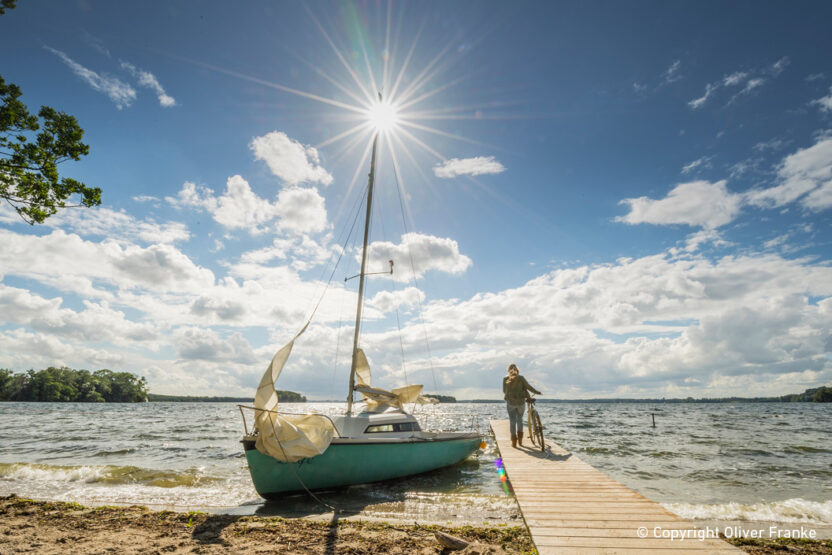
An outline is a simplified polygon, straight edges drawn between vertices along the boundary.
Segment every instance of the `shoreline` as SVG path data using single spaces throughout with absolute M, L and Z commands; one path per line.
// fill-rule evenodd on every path
M 331 513 L 295 518 L 226 514 L 197 511 L 181 512 L 152 510 L 139 505 L 86 507 L 77 503 L 42 501 L 20 498 L 13 494 L 0 497 L 0 552 L 89 553 L 115 550 L 126 553 L 179 552 L 218 553 L 222 552 L 249 553 L 261 552 L 264 546 L 279 553 L 418 553 L 422 554 L 445 553 L 434 534 L 441 531 L 472 543 L 462 553 L 535 553 L 531 538 L 523 525 L 490 524 L 457 526 L 365 518 L 358 515 L 336 515 Z M 772 540 L 729 538 L 729 542 L 748 553 L 759 555 L 787 552 L 801 554 L 832 554 L 832 539 L 804 540 L 787 538 Z M 695 521 L 698 526 L 726 527 L 736 525 L 749 529 L 766 529 L 768 524 L 759 522 Z

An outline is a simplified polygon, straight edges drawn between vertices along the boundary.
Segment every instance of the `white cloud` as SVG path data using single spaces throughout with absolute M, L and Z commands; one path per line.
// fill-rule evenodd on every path
M 710 164 L 711 156 L 704 156 L 687 164 L 682 168 L 681 173 L 686 174 L 690 173 L 698 168 L 707 168 L 711 167 Z
M 832 180 L 832 137 L 820 138 L 813 146 L 795 152 L 783 159 L 778 170 L 778 185 L 763 189 L 752 190 L 747 193 L 747 199 L 751 204 L 762 207 L 780 207 L 795 201 L 812 190 Z M 815 206 L 807 199 L 805 207 L 821 209 L 824 205 L 822 200 L 823 194 L 819 193 L 812 199 L 821 201 Z
M 211 189 L 196 184 L 192 182 L 185 182 L 181 190 L 178 192 L 176 197 L 165 197 L 165 200 L 173 206 L 177 208 L 189 207 L 203 209 L 210 211 L 216 210 L 217 202 Z
M 778 377 L 807 371 L 821 381 L 832 365 L 825 354 L 832 324 L 832 269 L 826 263 L 767 254 L 729 255 L 716 260 L 690 255 L 706 242 L 722 242 L 716 229 L 706 228 L 688 236 L 686 249 L 599 265 L 556 270 L 506 290 L 425 303 L 424 293 L 413 287 L 379 291 L 366 300 L 368 319 L 382 318 L 399 308 L 409 380 L 432 384 L 424 334 L 429 335 L 434 367 L 450 394 L 493 397 L 508 361 L 516 360 L 535 387 L 564 396 L 616 396 L 626 389 L 644 396 L 662 396 L 675 389 L 678 395 L 734 394 L 753 383 L 753 394 L 783 393 Z M 301 326 L 323 291 L 323 283 L 302 280 L 290 265 L 303 249 L 326 254 L 326 246 L 295 236 L 248 254 L 219 280 L 170 246 L 123 246 L 110 241 L 95 243 L 58 231 L 38 238 L 0 229 L 0 267 L 6 275 L 35 280 L 88 298 L 79 309 L 67 308 L 64 298 L 0 284 L 0 366 L 23 368 L 60 364 L 78 367 L 130 370 L 149 376 L 153 392 L 185 393 L 181 384 L 189 383 L 189 394 L 250 393 L 270 355 Z M 354 306 L 356 295 L 336 279 L 310 329 L 299 344 L 281 386 L 330 399 L 333 347 L 340 329 L 343 345 L 348 344 L 349 326 L 336 327 L 343 318 L 342 306 Z M 370 261 L 383 267 L 390 256 L 396 257 L 397 272 L 408 268 L 411 245 L 418 270 L 464 271 L 471 263 L 451 240 L 413 234 L 397 245 L 378 243 Z M 399 337 L 394 323 L 392 331 L 376 332 L 369 326 L 362 337 L 380 386 L 402 384 Z M 245 331 L 255 325 L 271 331 L 273 344 L 255 345 Z M 413 309 L 421 303 L 425 324 Z M 141 355 L 145 349 L 156 349 L 153 358 Z M 726 378 L 736 381 L 724 388 Z
M 688 102 L 688 105 L 693 109 L 697 109 L 703 106 L 718 87 L 720 85 L 715 85 L 708 83 L 710 84 L 706 84 L 706 89 L 704 93 L 701 97 L 694 99 Z
M 715 229 L 703 229 L 689 235 L 685 239 L 684 252 L 692 253 L 698 251 L 702 245 L 709 243 L 716 247 L 723 247 L 731 245 L 728 241 L 724 240 L 721 234 Z M 676 250 L 671 250 L 672 254 L 677 254 Z
M 216 281 L 212 272 L 195 264 L 187 256 L 169 245 L 154 245 L 145 248 L 134 245 L 121 245 L 111 240 L 95 243 L 58 230 L 41 238 L 0 230 L 0 243 L 9 246 L 0 250 L 0 265 L 4 274 L 30 280 L 118 311 L 123 307 L 129 308 L 132 322 L 141 314 L 142 321 L 162 323 L 166 326 L 192 326 L 219 325 L 245 328 L 250 326 L 289 327 L 302 322 L 311 308 L 310 304 L 322 293 L 322 284 L 316 281 L 305 281 L 298 276 L 297 270 L 311 267 L 328 259 L 331 249 L 305 237 L 295 237 L 290 248 L 290 266 L 274 267 L 261 265 L 250 261 L 227 265 L 227 276 Z M 341 296 L 354 303 L 354 294 L 336 283 L 330 285 L 328 297 L 342 304 Z M 330 306 L 318 310 L 318 322 L 338 321 L 338 311 Z M 63 321 L 84 320 L 80 315 L 61 311 Z M 368 318 L 378 318 L 377 310 L 368 310 Z M 112 324 L 111 329 L 124 329 Z M 49 313 L 57 313 L 58 306 Z
M 819 187 L 810 193 L 802 200 L 802 204 L 807 208 L 813 211 L 820 211 L 832 208 L 832 180 L 829 180 Z
M 196 315 L 216 317 L 216 321 L 218 321 L 228 324 L 235 321 L 240 322 L 247 313 L 246 307 L 238 300 L 229 298 L 223 299 L 219 299 L 207 296 L 200 296 L 191 305 L 191 312 Z
M 700 97 L 692 100 L 687 103 L 691 109 L 697 109 L 702 107 L 711 98 L 714 93 L 722 87 L 735 87 L 745 82 L 744 88 L 732 96 L 726 105 L 730 105 L 740 97 L 747 94 L 763 85 L 767 80 L 764 76 L 775 78 L 787 67 L 790 62 L 788 57 L 784 57 L 771 65 L 763 68 L 750 71 L 737 71 L 726 75 L 721 79 L 714 82 L 706 84 L 705 93 Z
M 800 149 L 784 158 L 778 166 L 776 184 L 769 187 L 752 189 L 743 193 L 732 193 L 727 190 L 725 180 L 713 183 L 706 181 L 697 181 L 676 185 L 663 200 L 644 197 L 625 199 L 620 202 L 629 206 L 630 213 L 617 217 L 616 221 L 632 224 L 648 223 L 660 225 L 683 224 L 711 229 L 715 229 L 732 221 L 738 216 L 744 206 L 749 204 L 761 208 L 778 208 L 799 200 L 804 208 L 816 212 L 828 209 L 832 204 L 832 137 L 822 134 L 815 144 L 805 149 Z M 759 165 L 761 158 L 740 162 L 731 167 L 731 177 L 737 177 Z M 761 151 L 782 146 L 785 142 L 778 140 L 772 140 L 765 143 L 758 143 L 754 148 Z M 706 157 L 694 161 L 684 167 L 681 173 L 687 173 L 708 163 Z
M 678 80 L 683 77 L 679 74 L 679 70 L 681 66 L 681 61 L 677 59 L 670 65 L 663 75 L 663 84 L 671 83 Z
M 320 164 L 318 152 L 315 148 L 301 143 L 292 139 L 282 132 L 274 131 L 263 136 L 254 138 L 250 144 L 250 148 L 254 153 L 256 159 L 265 161 L 274 175 L 291 185 L 310 182 L 328 185 L 332 183 L 333 178 Z
M 240 260 L 242 264 L 264 264 L 274 260 L 287 261 L 295 270 L 304 271 L 328 261 L 334 253 L 340 252 L 340 247 L 328 246 L 328 242 L 332 239 L 330 235 L 325 236 L 322 242 L 318 242 L 306 235 L 293 235 L 288 238 L 274 238 L 272 245 L 259 249 L 242 253 Z
M 179 356 L 184 359 L 193 360 L 206 360 L 214 362 L 228 361 L 246 364 L 252 364 L 259 362 L 250 344 L 240 333 L 234 333 L 227 339 L 220 337 L 214 330 L 194 327 L 183 327 L 177 329 L 174 334 L 174 338 Z
M 100 236 L 115 239 L 131 241 L 137 239 L 147 243 L 172 243 L 178 241 L 184 241 L 190 239 L 190 233 L 184 224 L 177 222 L 157 223 L 153 220 L 139 220 L 122 210 L 118 211 L 103 207 L 95 207 L 76 210 L 64 210 L 46 220 L 43 226 L 70 230 L 83 237 L 92 236 Z
M 137 96 L 135 90 L 128 84 L 115 77 L 97 73 L 79 64 L 70 58 L 64 53 L 58 50 L 45 46 L 44 48 L 61 58 L 63 62 L 88 84 L 94 89 L 107 95 L 119 110 L 130 106 Z
M 681 65 L 681 60 L 677 59 L 672 62 L 655 80 L 650 79 L 655 83 L 651 85 L 633 81 L 633 88 L 636 93 L 644 93 L 651 89 L 655 92 L 672 83 L 681 80 L 684 76 L 680 73 Z
M 762 173 L 763 171 L 761 167 L 764 162 L 764 158 L 760 157 L 751 157 L 732 164 L 729 169 L 729 177 L 736 179 L 750 172 Z
M 807 295 L 827 297 L 832 293 L 832 268 L 770 255 L 725 257 L 713 263 L 705 258 L 657 255 L 610 264 L 553 271 L 513 289 L 479 295 L 463 300 L 429 302 L 424 313 L 433 352 L 441 352 L 433 366 L 452 372 L 455 383 L 466 383 L 471 392 L 491 397 L 508 361 L 516 360 L 532 383 L 545 391 L 563 391 L 569 384 L 583 394 L 613 396 L 624 386 L 643 391 L 667 392 L 670 386 L 698 392 L 720 390 L 718 383 L 725 374 L 756 379 L 758 388 L 780 393 L 783 387 L 764 375 L 776 376 L 794 371 L 832 369 L 832 364 L 824 354 L 832 320 L 832 311 L 825 309 L 828 299 L 810 306 Z M 368 352 L 395 351 L 398 339 L 394 334 L 364 336 Z M 417 349 L 422 340 L 422 327 L 413 319 L 403 332 L 406 351 Z M 425 359 L 419 364 L 409 363 L 416 380 L 429 380 Z
M 760 152 L 764 152 L 768 150 L 778 150 L 788 144 L 789 141 L 777 138 L 774 138 L 767 141 L 762 141 L 754 145 L 753 149 Z
M 25 325 L 41 333 L 78 339 L 95 343 L 106 341 L 114 343 L 141 342 L 157 339 L 159 335 L 158 330 L 151 324 L 134 322 L 127 319 L 125 313 L 110 308 L 107 303 L 84 302 L 85 310 L 77 311 L 61 307 L 63 301 L 61 297 L 47 299 L 20 288 L 10 287 L 0 283 L 0 323 L 15 325 Z
M 369 271 L 381 271 L 389 269 L 387 260 L 393 260 L 395 264 L 393 278 L 398 281 L 407 281 L 413 278 L 422 276 L 426 271 L 435 270 L 453 274 L 458 274 L 463 272 L 471 266 L 472 262 L 470 258 L 460 253 L 457 242 L 449 238 L 441 238 L 429 235 L 414 233 L 408 233 L 401 236 L 401 243 L 397 244 L 389 242 L 373 242 L 368 247 L 368 260 L 382 268 Z
M 214 196 L 214 191 L 187 181 L 175 197 L 165 197 L 169 203 L 177 207 L 192 207 L 208 211 L 216 222 L 229 229 L 244 229 L 253 234 L 260 234 L 269 229 L 267 225 L 276 219 L 277 230 L 299 234 L 321 232 L 328 227 L 327 215 L 325 201 L 316 188 L 291 187 L 280 190 L 276 201 L 272 202 L 259 196 L 253 192 L 248 182 L 239 175 L 228 178 L 225 192 L 219 197 Z
M 765 83 L 765 79 L 761 78 L 756 78 L 752 79 L 749 79 L 746 83 L 745 87 L 741 93 L 747 93 L 760 86 Z
M 288 256 L 291 249 L 294 243 L 293 239 L 276 238 L 270 246 L 252 251 L 244 252 L 241 256 L 241 261 L 245 263 L 263 264 L 271 261 L 275 259 L 285 260 Z
M 790 60 L 788 57 L 784 56 L 768 68 L 767 72 L 773 76 L 777 76 L 784 71 L 786 67 L 790 64 Z
M 772 249 L 780 246 L 787 242 L 790 237 L 790 233 L 784 233 L 770 240 L 764 242 L 763 246 L 768 249 Z
M 86 288 L 85 282 L 92 280 L 107 283 L 122 289 L 135 289 L 184 292 L 202 289 L 213 284 L 214 276 L 211 271 L 196 265 L 184 254 L 171 245 L 155 244 L 145 248 L 135 245 L 121 245 L 109 239 L 99 243 L 84 240 L 76 235 L 57 230 L 45 236 L 23 235 L 0 229 L 0 240 L 5 246 L 0 251 L 0 266 L 6 274 L 27 277 L 56 286 L 62 283 L 81 294 L 92 293 L 87 289 L 79 290 L 74 287 Z
M 727 106 L 732 104 L 739 98 L 744 95 L 746 95 L 763 85 L 766 81 L 766 79 L 761 77 L 756 77 L 747 80 L 744 88 L 732 96 L 726 105 Z
M 832 112 L 832 87 L 830 87 L 830 91 L 828 95 L 817 99 L 812 101 L 812 104 L 817 104 L 823 112 Z
M 277 226 L 279 230 L 295 233 L 314 233 L 324 231 L 327 227 L 327 212 L 325 206 L 325 201 L 316 188 L 309 188 L 291 187 L 280 191 L 274 207 L 274 212 L 278 217 Z
M 732 86 L 739 85 L 748 76 L 747 72 L 738 71 L 726 76 L 723 79 L 723 84 L 726 86 Z
M 492 156 L 486 157 L 476 157 L 464 159 L 453 158 L 445 161 L 441 164 L 437 164 L 433 169 L 435 175 L 440 178 L 453 178 L 462 175 L 469 175 L 473 176 L 485 174 L 496 174 L 504 172 L 506 168 Z
M 137 78 L 140 85 L 153 90 L 156 94 L 159 102 L 161 106 L 166 108 L 176 106 L 176 100 L 167 94 L 164 89 L 155 76 L 151 73 L 137 68 L 128 62 L 122 61 L 121 68 L 127 71 Z
M 376 308 L 383 313 L 389 313 L 401 307 L 410 308 L 420 303 L 425 300 L 425 295 L 422 291 L 415 287 L 408 287 L 402 290 L 390 291 L 381 291 L 368 300 L 368 304 Z
M 230 229 L 244 228 L 253 233 L 261 233 L 265 231 L 264 224 L 274 219 L 277 215 L 276 207 L 267 200 L 260 197 L 252 191 L 248 182 L 238 175 L 228 178 L 225 191 L 223 195 L 215 199 L 215 205 L 209 209 L 215 221 Z
M 0 363 L 3 367 L 25 369 L 53 366 L 68 366 L 78 368 L 103 368 L 122 369 L 125 362 L 125 356 L 110 349 L 97 349 L 65 341 L 52 334 L 29 332 L 22 328 L 0 332 Z
M 627 215 L 616 218 L 617 221 L 632 224 L 648 223 L 661 225 L 682 224 L 707 228 L 716 228 L 731 222 L 740 211 L 742 195 L 729 192 L 726 187 L 726 180 L 713 183 L 706 181 L 696 181 L 680 184 L 673 188 L 664 199 L 657 200 L 644 197 L 625 199 L 620 203 L 629 205 L 630 211 Z

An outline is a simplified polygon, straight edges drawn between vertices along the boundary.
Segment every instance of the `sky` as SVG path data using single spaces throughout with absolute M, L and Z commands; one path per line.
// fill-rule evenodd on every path
M 357 292 L 364 202 L 373 136 L 379 136 L 367 282 L 360 342 L 380 388 L 422 382 L 426 391 L 467 398 L 501 398 L 500 382 L 511 362 L 548 398 L 752 396 L 785 394 L 832 382 L 832 41 L 830 4 L 771 2 L 322 2 L 168 2 L 28 1 L 0 16 L 0 76 L 20 87 L 31 111 L 44 104 L 76 116 L 91 154 L 61 166 L 62 174 L 103 189 L 100 208 L 69 208 L 32 227 L 5 204 L 0 209 L 0 367 L 20 371 L 54 366 L 129 371 L 147 377 L 151 393 L 251 396 L 272 356 L 310 321 L 276 386 L 319 399 L 346 398 Z

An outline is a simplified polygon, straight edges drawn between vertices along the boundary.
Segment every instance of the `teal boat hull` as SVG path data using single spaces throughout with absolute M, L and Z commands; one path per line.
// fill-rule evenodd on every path
M 426 472 L 458 463 L 466 458 L 479 448 L 482 438 L 474 433 L 458 437 L 446 439 L 391 442 L 332 443 L 322 455 L 291 463 L 282 462 L 257 450 L 251 441 L 244 441 L 245 453 L 252 480 L 258 494 L 267 499 L 295 491 L 327 489 L 393 479 Z

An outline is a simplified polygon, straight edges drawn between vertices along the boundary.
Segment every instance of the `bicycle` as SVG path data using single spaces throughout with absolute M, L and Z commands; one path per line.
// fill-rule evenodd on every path
M 543 427 L 538 413 L 535 407 L 536 398 L 529 396 L 526 401 L 528 413 L 528 428 L 529 436 L 533 444 L 539 447 L 541 451 L 545 451 L 545 443 L 543 435 Z

